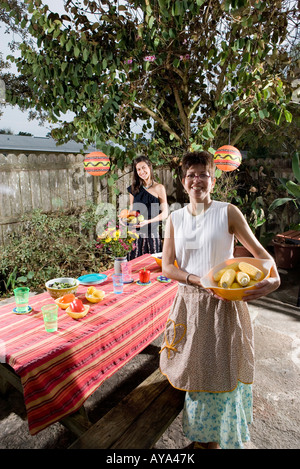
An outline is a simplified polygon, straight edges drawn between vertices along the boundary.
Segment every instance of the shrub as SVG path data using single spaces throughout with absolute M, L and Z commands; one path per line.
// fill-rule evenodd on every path
M 94 272 L 100 272 L 112 267 L 112 259 L 95 248 L 95 228 L 99 217 L 96 213 L 96 206 L 90 203 L 81 211 L 75 211 L 67 213 L 58 212 L 54 214 L 46 214 L 37 209 L 22 219 L 23 222 L 19 231 L 8 235 L 8 243 L 2 247 L 2 254 L 0 260 L 0 296 L 11 294 L 14 287 L 26 284 L 31 290 L 40 291 L 44 289 L 45 282 L 52 278 L 66 276 L 77 277 L 85 273 Z

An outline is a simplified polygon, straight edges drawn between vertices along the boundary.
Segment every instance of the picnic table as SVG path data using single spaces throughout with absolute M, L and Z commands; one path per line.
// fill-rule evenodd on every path
M 114 294 L 112 280 L 113 269 L 106 271 L 108 278 L 97 287 L 106 293 L 104 300 L 97 304 L 90 304 L 90 310 L 84 318 L 77 320 L 70 318 L 65 311 L 58 309 L 58 331 L 50 334 L 45 331 L 41 310 L 42 306 L 53 301 L 47 292 L 29 297 L 29 305 L 34 309 L 31 313 L 24 315 L 14 314 L 12 310 L 15 305 L 9 304 L 0 307 L 0 342 L 5 352 L 5 364 L 0 366 L 0 377 L 4 367 L 9 366 L 21 381 L 28 420 L 29 431 L 33 435 L 79 410 L 87 399 L 103 382 L 115 373 L 161 334 L 164 330 L 168 314 L 177 290 L 177 282 L 163 283 L 157 281 L 160 270 L 152 256 L 147 254 L 131 261 L 134 283 L 124 284 L 124 294 Z M 145 286 L 137 284 L 139 270 L 145 267 L 151 271 L 150 285 Z M 85 294 L 88 286 L 80 285 L 76 294 L 86 304 Z

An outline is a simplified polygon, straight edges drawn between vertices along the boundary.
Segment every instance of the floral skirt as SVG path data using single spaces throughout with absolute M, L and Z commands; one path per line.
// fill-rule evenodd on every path
M 187 392 L 186 395 L 183 413 L 183 430 L 186 437 L 193 441 L 204 442 L 217 442 L 222 449 L 243 449 L 243 443 L 250 440 L 248 425 L 253 421 L 252 386 L 239 382 L 237 386 L 233 391 L 220 393 L 198 392 Z

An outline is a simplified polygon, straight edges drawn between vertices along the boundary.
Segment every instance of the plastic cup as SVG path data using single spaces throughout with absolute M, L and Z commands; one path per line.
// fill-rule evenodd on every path
M 15 289 L 14 290 L 15 300 L 16 302 L 17 312 L 22 313 L 24 313 L 28 311 L 29 294 L 29 290 L 30 291 L 28 287 L 19 287 Z
M 132 281 L 131 272 L 132 274 L 132 266 L 127 261 L 126 263 L 122 263 L 121 266 L 122 273 L 123 283 L 131 283 Z
M 42 306 L 41 310 L 42 310 L 45 328 L 46 332 L 56 332 L 58 328 L 57 324 L 58 312 L 58 305 L 54 304 L 49 304 Z
M 119 294 L 123 293 L 123 281 L 122 274 L 114 274 L 112 275 L 113 285 L 114 293 Z

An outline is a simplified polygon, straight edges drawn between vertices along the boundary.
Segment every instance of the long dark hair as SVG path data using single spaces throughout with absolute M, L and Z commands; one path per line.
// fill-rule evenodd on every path
M 133 172 L 131 189 L 133 195 L 137 194 L 140 190 L 143 184 L 143 183 L 138 174 L 136 169 L 136 165 L 141 162 L 144 162 L 149 166 L 151 179 L 153 182 L 154 176 L 153 171 L 153 167 L 151 161 L 145 156 L 140 156 L 136 158 L 135 158 L 133 162 Z

